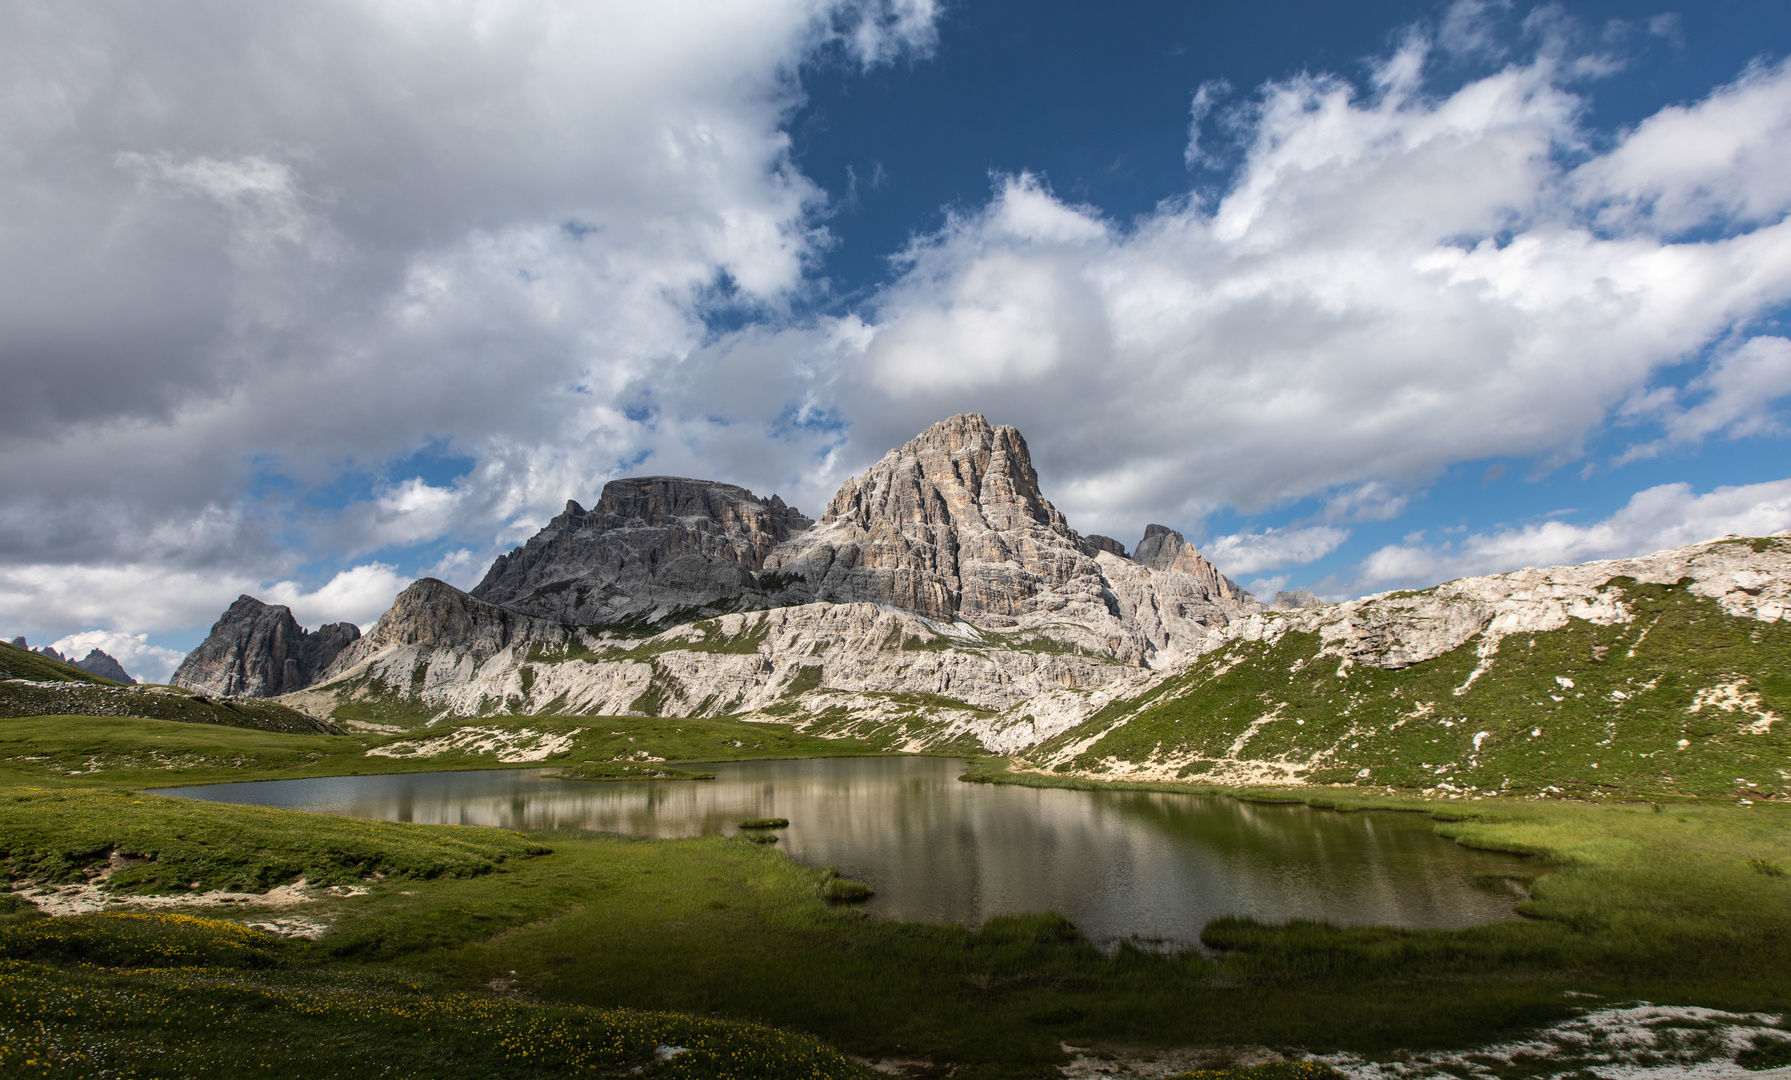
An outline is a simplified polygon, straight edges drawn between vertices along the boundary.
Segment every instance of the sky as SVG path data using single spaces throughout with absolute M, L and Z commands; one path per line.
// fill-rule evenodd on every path
M 1171 525 L 1261 598 L 1296 587 L 1336 599 L 1481 573 L 1637 555 L 1702 539 L 1791 529 L 1791 8 L 1779 0 L 1364 3 L 936 0 L 326 0 L 304 5 L 10 0 L 0 11 L 0 630 L 79 655 L 98 646 L 143 679 L 162 680 L 240 592 L 290 606 L 301 623 L 371 622 L 419 575 L 472 587 L 494 558 L 617 476 L 670 473 L 733 482 L 818 514 L 839 484 L 938 419 L 976 411 L 1027 436 L 1044 490 L 1078 530 L 1136 543 L 1148 523 Z

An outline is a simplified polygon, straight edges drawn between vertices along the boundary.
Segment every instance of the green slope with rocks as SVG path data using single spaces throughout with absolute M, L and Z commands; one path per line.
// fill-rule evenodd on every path
M 1091 778 L 1192 781 L 1231 785 L 1340 784 L 1446 797 L 1533 796 L 1791 799 L 1791 626 L 1772 597 L 1783 589 L 1782 575 L 1730 566 L 1724 579 L 1689 572 L 1668 584 L 1610 575 L 1582 596 L 1554 597 L 1562 619 L 1528 619 L 1512 604 L 1533 602 L 1536 589 L 1510 601 L 1458 644 L 1410 663 L 1411 641 L 1459 619 L 1457 608 L 1488 603 L 1485 596 L 1451 586 L 1354 602 L 1349 611 L 1271 615 L 1144 694 L 1111 704 L 1088 720 L 1022 753 L 1016 766 Z M 1748 540 L 1742 552 L 1776 564 L 1791 552 L 1791 538 Z

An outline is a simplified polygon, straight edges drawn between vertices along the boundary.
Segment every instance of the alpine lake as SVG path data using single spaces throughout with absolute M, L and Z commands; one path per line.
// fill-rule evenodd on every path
M 1467 848 L 1434 834 L 1429 815 L 1387 811 L 1343 812 L 1180 793 L 1047 789 L 959 782 L 966 763 L 953 758 L 839 758 L 721 762 L 701 767 L 713 780 L 600 782 L 560 779 L 551 768 L 340 776 L 166 788 L 160 794 L 393 821 L 542 831 L 571 829 L 658 839 L 741 833 L 743 821 L 784 818 L 788 826 L 752 831 L 775 839 L 792 859 L 868 883 L 876 890 L 864 910 L 878 919 L 979 926 L 992 916 L 1059 911 L 1093 941 L 1110 946 L 1122 941 L 1163 949 L 1197 947 L 1203 925 L 1220 916 L 1246 916 L 1269 924 L 1309 919 L 1344 926 L 1452 929 L 1510 919 L 1536 867 L 1519 856 Z

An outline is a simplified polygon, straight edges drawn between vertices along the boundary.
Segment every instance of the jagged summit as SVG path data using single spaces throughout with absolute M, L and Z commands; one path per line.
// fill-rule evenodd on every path
M 1164 667 L 1193 652 L 1213 630 L 1260 607 L 1173 531 L 1154 525 L 1132 560 L 1116 540 L 1080 536 L 1044 494 L 1022 434 L 967 413 L 936 423 L 840 487 L 817 522 L 774 495 L 764 499 L 734 484 L 655 475 L 609 481 L 589 511 L 573 500 L 530 541 L 496 560 L 470 595 L 431 579 L 408 588 L 367 637 L 335 653 L 325 679 L 437 658 L 443 666 L 424 692 L 405 682 L 400 694 L 422 693 L 456 710 L 512 694 L 470 693 L 471 685 L 523 667 L 529 648 L 663 631 L 714 618 L 769 610 L 783 637 L 763 659 L 703 660 L 675 677 L 670 662 L 594 664 L 562 682 L 517 679 L 525 695 L 565 690 L 570 699 L 624 709 L 651 686 L 688 678 L 693 697 L 675 708 L 712 711 L 785 686 L 843 632 L 869 651 L 854 660 L 885 693 L 926 692 L 1000 705 L 1023 687 L 1092 688 L 1124 677 L 1135 667 Z M 190 685 L 243 694 L 290 692 L 317 680 L 309 666 L 283 678 L 265 662 L 297 628 L 270 628 L 234 608 L 180 670 Z M 963 630 L 990 650 L 1024 647 L 1011 658 L 915 662 L 882 654 L 936 634 L 916 619 Z M 652 708 L 674 708 L 662 694 Z
M 327 624 L 310 633 L 299 626 L 288 607 L 268 604 L 243 594 L 226 610 L 207 637 L 181 664 L 169 681 L 172 686 L 229 696 L 269 697 L 302 689 L 318 679 L 341 652 L 361 636 L 357 627 L 348 623 Z
M 77 661 L 69 661 L 75 666 L 92 674 L 126 685 L 136 685 L 136 680 L 130 676 L 116 658 L 97 648 L 92 648 L 85 657 Z
M 575 500 L 525 545 L 497 559 L 471 596 L 521 612 L 570 624 L 653 623 L 725 611 L 771 606 L 754 577 L 773 548 L 813 523 L 776 495 L 762 500 L 746 489 L 712 481 L 655 476 L 609 481 L 588 513 Z
M 992 427 L 981 414 L 963 414 L 935 424 L 840 487 L 814 531 L 771 554 L 766 567 L 777 569 L 785 584 L 784 601 L 877 602 L 935 617 L 1005 622 L 1034 610 L 1041 596 L 1069 586 L 1085 602 L 1103 607 L 1099 571 L 1092 552 L 1040 490 L 1025 439 L 1011 426 Z

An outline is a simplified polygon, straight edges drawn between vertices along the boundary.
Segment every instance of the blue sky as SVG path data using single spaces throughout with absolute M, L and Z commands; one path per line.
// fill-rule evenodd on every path
M 239 591 L 291 605 L 303 622 L 370 621 L 420 573 L 471 586 L 492 558 L 612 477 L 654 471 L 729 480 L 818 511 L 837 484 L 936 418 L 976 410 L 1027 434 L 1046 490 L 1078 528 L 1134 543 L 1151 521 L 1179 527 L 1243 584 L 1343 596 L 1531 565 L 1630 555 L 1727 532 L 1791 529 L 1791 463 L 1782 411 L 1790 390 L 1791 10 L 1781 3 L 936 3 L 931 0 L 674 0 L 651 6 L 522 2 L 484 12 L 339 1 L 286 11 L 178 2 L 157 18 L 96 3 L 21 4 L 0 15 L 0 172 L 10 228 L 0 235 L 4 477 L 0 503 L 0 632 L 118 654 L 133 671 L 162 678 Z

